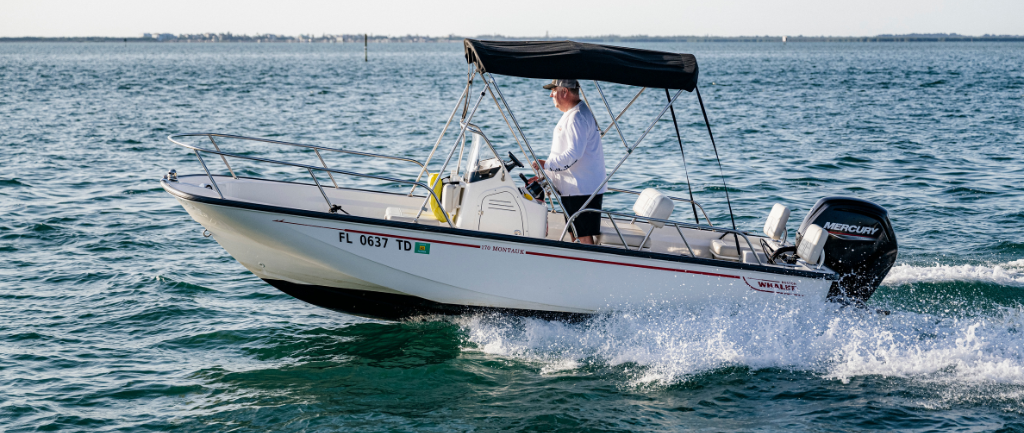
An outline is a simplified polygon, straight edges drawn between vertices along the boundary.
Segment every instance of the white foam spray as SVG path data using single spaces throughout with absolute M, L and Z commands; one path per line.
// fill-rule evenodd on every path
M 961 282 L 984 282 L 1017 287 L 1024 287 L 1024 258 L 1015 261 L 987 266 L 983 265 L 947 265 L 937 264 L 925 267 L 902 264 L 893 267 L 883 281 L 882 285 L 893 286 L 922 282 L 927 283 L 960 281 Z
M 685 382 L 694 377 L 728 367 L 789 369 L 848 384 L 853 378 L 874 376 L 907 380 L 906 386 L 922 386 L 935 397 L 918 402 L 923 406 L 938 409 L 959 403 L 996 405 L 1012 412 L 1024 413 L 1024 306 L 997 306 L 985 311 L 950 311 L 959 307 L 951 305 L 942 315 L 901 311 L 896 307 L 891 315 L 829 303 L 784 302 L 757 297 L 753 300 L 731 303 L 723 302 L 607 314 L 579 324 L 495 316 L 471 316 L 457 319 L 475 350 L 535 365 L 541 374 L 558 375 L 603 370 L 626 377 L 622 386 L 639 389 L 657 388 Z M 1024 260 L 988 265 L 895 266 L 883 284 L 896 291 L 902 284 L 944 282 L 986 282 L 1013 287 L 1024 287 Z
M 593 366 L 617 369 L 628 377 L 628 386 L 655 387 L 681 383 L 694 376 L 726 367 L 744 366 L 754 370 L 772 368 L 798 370 L 847 383 L 854 377 L 873 375 L 911 379 L 918 382 L 975 386 L 1008 385 L 1012 394 L 1020 396 L 1024 386 L 1024 340 L 1019 332 L 1024 330 L 1024 309 L 1003 308 L 992 315 L 981 317 L 944 317 L 897 311 L 888 316 L 856 308 L 842 308 L 835 304 L 768 303 L 753 301 L 609 314 L 579 325 L 533 319 L 519 319 L 484 316 L 465 317 L 459 321 L 476 350 L 537 365 L 541 374 L 570 374 L 581 367 Z

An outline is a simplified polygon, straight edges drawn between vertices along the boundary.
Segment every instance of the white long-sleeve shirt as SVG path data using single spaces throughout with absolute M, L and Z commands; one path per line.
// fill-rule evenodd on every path
M 597 128 L 593 115 L 585 104 L 581 102 L 574 107 L 564 112 L 553 132 L 552 150 L 545 163 L 545 175 L 563 196 L 591 195 L 605 180 L 606 172 L 600 133 Z M 607 189 L 604 185 L 599 193 L 605 193 Z

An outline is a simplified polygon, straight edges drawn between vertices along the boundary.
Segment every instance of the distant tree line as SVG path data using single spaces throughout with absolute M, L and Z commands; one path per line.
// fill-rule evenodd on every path
M 139 37 L 124 38 L 120 37 L 14 37 L 0 38 L 0 42 L 131 42 L 198 43 L 228 43 L 233 42 L 268 43 L 364 43 L 364 34 L 310 35 L 302 35 L 294 36 L 270 34 L 242 35 L 225 33 L 180 34 L 176 35 L 167 33 L 146 33 Z M 368 35 L 367 40 L 371 43 L 432 42 L 442 42 L 461 41 L 462 37 L 451 36 L 445 37 L 417 36 L 419 35 L 392 36 Z
M 159 33 L 146 33 L 139 37 L 128 38 L 108 37 L 12 37 L 0 38 L 0 42 L 117 42 L 212 43 L 246 42 L 251 43 L 363 43 L 365 38 L 369 43 L 441 43 L 461 41 L 464 37 L 455 35 L 441 36 L 423 36 L 415 35 L 395 36 L 352 34 L 332 34 L 288 36 L 271 34 L 238 35 L 230 33 L 181 34 Z M 874 36 L 770 36 L 657 36 L 637 35 L 629 36 L 611 35 L 576 37 L 511 37 L 500 35 L 480 35 L 472 38 L 496 40 L 562 40 L 569 39 L 588 42 L 858 42 L 976 42 L 980 41 L 1011 42 L 1024 42 L 1024 36 L 1012 35 L 994 35 L 970 36 L 953 33 L 933 34 L 906 34 L 900 35 L 886 34 Z

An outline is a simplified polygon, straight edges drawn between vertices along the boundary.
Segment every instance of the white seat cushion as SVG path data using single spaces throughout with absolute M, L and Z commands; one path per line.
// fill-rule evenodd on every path
M 828 237 L 828 233 L 821 227 L 815 224 L 810 224 L 803 234 L 797 247 L 797 255 L 804 260 L 810 265 L 817 265 Z
M 693 252 L 693 257 L 704 258 L 710 258 L 709 245 L 707 244 L 700 245 L 695 242 L 690 242 L 690 249 L 679 239 L 675 239 L 672 241 L 656 241 L 652 247 L 652 251 L 679 255 L 690 256 L 690 252 L 691 248 Z
M 786 224 L 790 215 L 790 209 L 782 204 L 776 203 L 773 207 L 766 221 L 764 228 L 764 233 L 770 238 L 777 241 L 781 240 L 783 238 L 786 231 Z
M 684 244 L 680 243 L 681 244 L 670 246 L 665 248 L 665 252 L 669 254 L 674 254 L 679 255 L 690 256 L 690 249 L 687 249 Z M 709 258 L 709 254 L 707 249 L 701 249 L 691 245 L 693 253 L 692 257 L 701 258 Z
M 727 236 L 723 239 L 713 239 L 710 244 L 712 253 L 714 257 L 732 260 L 739 260 L 739 255 L 737 252 L 736 243 L 732 236 Z
M 672 200 L 654 188 L 648 188 L 643 190 L 634 205 L 633 210 L 636 215 L 644 217 L 666 220 L 671 216 L 674 206 Z M 651 224 L 658 228 L 662 228 L 665 224 L 652 220 Z
M 619 232 L 625 240 L 627 245 L 634 248 L 638 247 L 641 241 L 646 237 L 646 233 L 634 224 L 622 223 L 618 223 Z M 606 225 L 602 224 L 601 233 L 598 238 L 598 243 L 608 245 L 622 245 L 622 240 L 611 225 Z M 643 247 L 647 248 L 651 247 L 651 241 L 649 238 Z
M 410 223 L 417 223 L 416 218 L 417 211 L 412 209 L 407 209 L 396 207 L 387 207 L 385 211 L 385 220 Z M 428 212 L 423 212 L 419 219 L 418 223 L 428 225 L 438 225 L 440 222 L 436 219 Z

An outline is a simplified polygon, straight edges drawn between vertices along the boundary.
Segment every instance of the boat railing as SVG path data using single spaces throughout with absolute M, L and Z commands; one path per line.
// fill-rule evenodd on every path
M 422 166 L 420 162 L 407 158 L 390 156 L 311 145 L 285 142 L 274 140 L 215 133 L 181 133 L 168 136 L 169 140 L 173 143 L 192 150 L 199 160 L 211 183 L 212 187 L 221 199 L 225 198 L 200 153 L 205 153 L 219 155 L 234 179 L 238 178 L 228 162 L 227 157 L 306 169 L 327 203 L 330 213 L 345 212 L 341 207 L 333 204 L 327 195 L 315 174 L 314 170 L 325 172 L 329 175 L 336 189 L 340 188 L 334 178 L 333 174 L 338 174 L 422 187 L 440 204 L 440 198 L 423 182 L 399 179 L 385 176 L 374 175 L 331 168 L 327 166 L 319 151 L 323 150 L 372 157 L 412 162 Z M 323 167 L 238 154 L 221 151 L 214 137 L 244 140 L 286 145 L 314 149 Z M 184 143 L 177 140 L 186 137 L 207 137 L 216 149 L 207 149 Z M 450 227 L 453 227 L 451 219 L 445 210 L 441 209 Z
M 500 156 L 493 144 L 479 126 L 469 123 L 466 131 L 476 135 L 479 135 L 495 157 L 500 160 Z M 687 203 L 691 203 L 697 207 L 700 211 L 708 225 L 714 227 L 707 215 L 705 210 L 699 202 L 694 201 L 684 198 L 669 196 L 664 196 L 674 201 Z M 640 196 L 641 192 L 631 190 L 607 187 L 607 190 L 619 193 L 631 194 Z
M 699 202 L 688 199 L 670 196 L 664 196 L 674 201 L 682 202 L 687 203 L 691 203 L 696 206 L 704 217 L 708 225 L 714 227 L 701 204 Z M 643 193 L 641 192 L 623 189 L 615 188 L 608 187 L 607 190 L 615 192 L 636 195 L 640 195 Z
M 312 149 L 326 169 L 327 165 L 319 151 L 325 151 L 363 156 L 376 158 L 396 160 L 411 162 L 423 168 L 424 164 L 416 160 L 409 158 L 376 154 L 365 152 L 334 148 L 323 146 L 288 142 L 263 138 L 250 137 L 227 134 L 215 133 L 182 133 L 169 136 L 169 140 L 177 144 L 185 146 L 174 138 L 195 137 L 207 137 L 218 151 L 220 151 L 219 145 L 214 139 L 214 137 L 259 142 L 282 145 Z M 233 171 L 225 158 L 224 162 L 234 177 Z
M 559 239 L 563 241 L 573 221 L 583 213 L 590 212 L 606 215 L 610 221 L 624 248 L 628 250 L 629 246 L 618 226 L 614 217 L 618 216 L 635 221 L 643 221 L 651 225 L 651 230 L 647 232 L 644 238 L 637 247 L 637 251 L 641 251 L 653 233 L 655 228 L 652 222 L 662 223 L 666 226 L 673 226 L 681 238 L 691 257 L 696 257 L 685 236 L 682 232 L 682 228 L 736 235 L 743 238 L 746 242 L 751 252 L 757 260 L 759 265 L 766 266 L 761 260 L 745 232 L 726 228 L 720 228 L 676 221 L 647 217 L 619 212 L 596 209 L 584 208 L 569 217 Z M 742 250 L 737 247 L 737 253 L 742 260 Z

